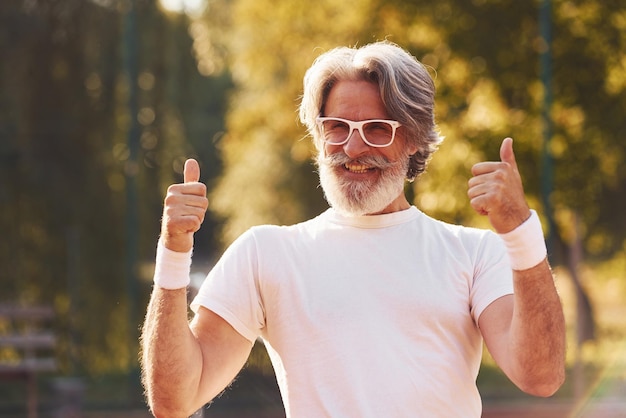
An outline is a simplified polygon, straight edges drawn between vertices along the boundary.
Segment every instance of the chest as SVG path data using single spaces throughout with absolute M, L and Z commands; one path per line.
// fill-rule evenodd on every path
M 359 333 L 363 334 L 400 333 L 415 337 L 437 329 L 448 329 L 467 326 L 470 314 L 470 293 L 473 275 L 472 266 L 462 248 L 438 244 L 414 234 L 405 236 L 401 233 L 392 237 L 364 232 L 361 236 L 339 236 L 324 240 L 300 243 L 296 246 L 278 249 L 275 262 L 263 268 L 261 287 L 268 324 L 273 328 L 267 331 L 282 335 L 303 332 L 308 339 L 315 335 L 325 335 L 329 329 L 338 330 L 338 334 Z

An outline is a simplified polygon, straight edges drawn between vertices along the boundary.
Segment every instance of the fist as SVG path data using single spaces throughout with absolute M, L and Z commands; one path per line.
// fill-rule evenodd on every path
M 190 159 L 185 162 L 184 171 L 184 183 L 171 185 L 168 189 L 165 199 L 161 231 L 161 238 L 165 247 L 173 251 L 182 252 L 188 252 L 193 246 L 193 234 L 200 229 L 208 207 L 207 190 L 205 185 L 199 181 L 200 175 L 200 170 L 197 160 Z
M 530 215 L 530 211 L 525 199 L 524 190 L 513 150 L 513 142 L 511 138 L 504 139 L 500 148 L 500 162 L 482 162 L 473 166 L 471 171 L 473 176 L 468 183 L 468 195 L 471 205 L 479 214 L 488 216 L 491 224 L 498 233 L 505 233 L 514 229 L 525 221 Z

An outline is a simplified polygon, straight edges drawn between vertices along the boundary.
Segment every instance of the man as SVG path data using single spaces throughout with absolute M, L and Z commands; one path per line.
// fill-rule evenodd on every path
M 434 85 L 425 68 L 404 50 L 386 41 L 356 49 L 338 48 L 320 56 L 306 74 L 300 116 L 316 143 L 321 184 L 331 208 L 312 220 L 288 227 L 262 226 L 252 228 L 235 241 L 212 270 L 192 304 L 195 316 L 188 325 L 186 291 L 194 232 L 199 229 L 208 205 L 205 186 L 199 182 L 199 165 L 193 160 L 186 161 L 183 184 L 171 185 L 165 200 L 162 233 L 157 251 L 155 284 L 143 332 L 144 381 L 151 410 L 158 417 L 186 417 L 220 393 L 241 370 L 257 337 L 262 337 L 272 361 L 288 417 L 480 417 L 482 404 L 475 383 L 480 363 L 483 339 L 499 366 L 521 390 L 540 396 L 551 396 L 564 380 L 564 318 L 555 288 L 537 216 L 527 205 L 510 138 L 504 139 L 500 151 L 501 161 L 474 165 L 468 193 L 472 207 L 489 218 L 496 233 L 445 224 L 427 216 L 409 203 L 403 192 L 404 178 L 411 180 L 421 173 L 440 140 L 434 121 Z

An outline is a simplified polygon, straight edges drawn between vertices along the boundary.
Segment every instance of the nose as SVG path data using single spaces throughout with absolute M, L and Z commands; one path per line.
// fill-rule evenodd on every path
M 358 130 L 359 129 L 354 129 L 350 134 L 347 142 L 343 146 L 344 153 L 351 158 L 355 158 L 368 152 L 369 146 L 365 143 Z

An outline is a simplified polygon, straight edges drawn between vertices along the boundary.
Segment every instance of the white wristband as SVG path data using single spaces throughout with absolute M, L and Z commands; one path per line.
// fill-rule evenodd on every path
M 168 249 L 159 241 L 156 253 L 156 260 L 154 276 L 154 283 L 158 286 L 165 289 L 178 289 L 187 287 L 190 282 L 190 271 L 192 251 L 184 252 L 176 252 Z
M 547 255 L 547 251 L 542 228 L 538 215 L 534 210 L 531 210 L 531 215 L 526 221 L 510 232 L 500 235 L 504 242 L 510 259 L 512 269 L 520 271 L 529 269 L 536 266 L 544 260 Z

